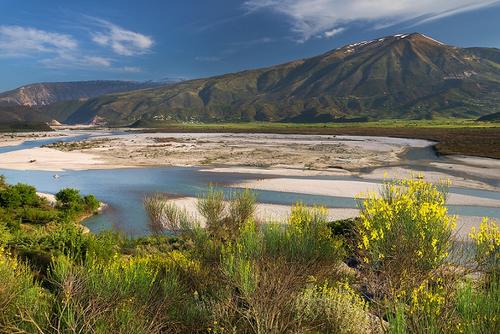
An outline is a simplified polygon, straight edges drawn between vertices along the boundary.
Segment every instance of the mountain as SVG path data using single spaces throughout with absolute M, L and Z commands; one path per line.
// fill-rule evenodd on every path
M 0 106 L 44 106 L 63 101 L 78 100 L 86 99 L 112 93 L 125 92 L 140 89 L 156 87 L 164 83 L 148 82 L 120 81 L 103 80 L 99 81 L 56 82 L 52 83 L 37 83 L 24 86 L 0 94 Z
M 323 122 L 368 119 L 397 118 L 417 119 L 440 117 L 460 117 L 475 118 L 500 111 L 500 50 L 492 48 L 462 48 L 446 45 L 421 33 L 395 35 L 347 45 L 315 57 L 290 62 L 281 65 L 177 83 L 160 87 L 101 96 L 83 101 L 63 102 L 56 107 L 50 106 L 44 112 L 63 122 L 76 123 L 101 122 L 116 125 L 162 121 L 236 122 L 249 121 Z

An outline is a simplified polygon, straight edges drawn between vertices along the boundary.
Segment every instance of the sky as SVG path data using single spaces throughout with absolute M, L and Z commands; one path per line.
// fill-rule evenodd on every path
M 398 33 L 421 32 L 445 43 L 461 47 L 480 46 L 500 48 L 500 0 L 228 0 L 0 0 L 0 92 L 35 82 L 69 81 L 106 79 L 139 80 L 192 79 L 276 64 L 317 55 L 353 42 L 367 40 Z

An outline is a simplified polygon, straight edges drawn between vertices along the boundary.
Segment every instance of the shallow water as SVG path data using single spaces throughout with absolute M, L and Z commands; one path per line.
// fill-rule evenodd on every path
M 229 189 L 228 185 L 250 179 L 255 179 L 274 176 L 230 173 L 212 173 L 193 168 L 158 167 L 160 168 L 141 168 L 71 171 L 57 172 L 60 178 L 54 178 L 55 172 L 37 171 L 0 170 L 0 174 L 5 175 L 9 183 L 23 182 L 34 185 L 40 192 L 55 193 L 61 189 L 68 187 L 80 189 L 83 194 L 94 194 L 100 200 L 108 204 L 109 208 L 101 214 L 90 218 L 84 222 L 93 232 L 109 229 L 116 229 L 132 236 L 140 236 L 148 233 L 146 226 L 146 217 L 142 204 L 143 197 L 149 193 L 159 192 L 182 196 L 197 196 L 203 193 L 211 182 L 227 192 L 235 191 L 234 187 Z M 356 208 L 356 201 L 351 198 L 324 196 L 268 191 L 256 191 L 257 199 L 261 203 L 284 204 L 292 204 L 300 201 L 306 204 L 317 204 L 332 208 Z M 466 216 L 487 216 L 500 218 L 500 208 L 471 206 L 449 206 L 451 212 Z M 0 153 L 16 150 L 35 147 L 57 141 L 75 141 L 87 138 L 90 134 L 83 134 L 75 137 L 55 138 L 26 142 L 20 145 L 0 148 Z M 459 188 L 452 188 L 451 192 L 477 196 L 488 198 L 500 199 L 500 193 L 496 192 Z M 345 176 L 333 177 L 314 177 L 316 178 L 364 181 L 358 177 Z M 413 155 L 414 159 L 422 158 L 429 159 L 429 151 L 415 149 L 420 151 Z

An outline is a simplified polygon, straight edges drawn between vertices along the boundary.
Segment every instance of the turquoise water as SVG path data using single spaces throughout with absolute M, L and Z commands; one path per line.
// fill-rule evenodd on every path
M 146 217 L 142 204 L 144 196 L 149 193 L 159 192 L 182 196 L 197 196 L 203 193 L 211 183 L 217 185 L 226 192 L 235 191 L 233 187 L 229 189 L 228 185 L 250 179 L 264 178 L 262 175 L 221 173 L 213 173 L 201 171 L 196 168 L 184 168 L 163 167 L 159 168 L 144 168 L 101 170 L 69 171 L 57 172 L 60 178 L 53 178 L 55 172 L 39 171 L 21 171 L 0 169 L 0 174 L 5 175 L 9 183 L 23 182 L 36 186 L 39 191 L 49 193 L 55 193 L 61 189 L 68 187 L 80 189 L 83 194 L 93 194 L 110 206 L 103 214 L 92 217 L 84 222 L 94 232 L 110 229 L 118 230 L 132 236 L 144 235 L 148 233 L 146 226 Z M 292 204 L 300 201 L 306 204 L 318 204 L 333 208 L 356 208 L 356 201 L 350 198 L 310 195 L 269 191 L 256 191 L 258 202 L 277 204 Z M 468 216 L 487 216 L 500 218 L 500 208 L 469 206 L 449 206 L 452 213 Z M 451 188 L 452 192 L 489 198 L 500 199 L 500 193 L 496 192 L 457 188 Z M 52 139 L 24 143 L 20 145 L 7 148 L 0 148 L 0 153 L 10 151 L 47 144 L 58 140 Z M 313 177 L 319 179 L 362 180 L 355 177 Z M 87 135 L 83 135 L 76 137 L 66 138 L 62 140 L 69 141 L 85 139 Z M 302 179 L 308 177 L 297 177 Z

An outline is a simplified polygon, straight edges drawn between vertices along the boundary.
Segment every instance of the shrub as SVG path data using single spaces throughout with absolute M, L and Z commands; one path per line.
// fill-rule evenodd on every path
M 89 238 L 91 237 L 85 235 L 80 227 L 71 223 L 65 223 L 59 225 L 49 233 L 43 236 L 38 240 L 38 244 L 43 248 L 55 255 L 63 254 L 75 260 L 83 260 L 86 256 L 89 244 Z
M 149 229 L 154 235 L 158 236 L 165 233 L 166 231 L 176 235 L 184 233 L 193 229 L 197 224 L 194 217 L 193 217 L 184 209 L 179 208 L 175 203 L 169 202 L 162 194 L 155 194 L 144 197 L 144 207 L 148 217 L 148 225 Z
M 283 256 L 290 260 L 302 262 L 329 261 L 334 263 L 339 261 L 343 256 L 342 241 L 338 237 L 333 236 L 327 220 L 326 209 L 319 207 L 308 208 L 301 204 L 297 204 L 292 207 L 289 224 L 285 227 L 281 225 L 270 224 L 263 227 L 264 246 L 267 254 L 271 256 Z
M 50 316 L 51 308 L 51 298 L 49 294 L 37 284 L 35 283 L 33 275 L 27 266 L 10 256 L 0 247 L 0 332 L 7 333 L 29 333 L 42 332 L 49 329 L 48 320 Z
M 94 212 L 98 210 L 100 206 L 100 203 L 94 195 L 87 195 L 83 197 L 82 201 L 86 211 L 90 212 Z
M 46 224 L 55 221 L 59 219 L 59 213 L 58 211 L 46 208 L 26 208 L 22 210 L 22 216 L 21 218 L 24 223 L 39 224 Z
M 207 193 L 199 198 L 197 204 L 198 211 L 206 221 L 206 227 L 211 236 L 220 240 L 235 240 L 239 235 L 241 229 L 248 220 L 252 219 L 255 211 L 255 206 L 256 196 L 251 190 L 245 190 L 241 192 L 234 192 L 230 195 L 229 200 L 226 201 L 223 191 L 218 191 L 210 186 Z
M 439 267 L 448 256 L 451 244 L 450 240 L 455 226 L 455 217 L 449 216 L 445 205 L 446 197 L 446 190 L 420 179 L 409 179 L 385 184 L 379 196 L 370 195 L 361 205 L 360 222 L 358 227 L 359 241 L 359 250 L 367 268 L 386 280 L 379 285 L 395 292 L 406 283 L 410 282 L 410 287 L 425 278 L 430 271 Z
M 496 333 L 500 332 L 500 278 L 497 276 L 486 285 L 481 286 L 468 281 L 459 288 L 456 295 L 456 309 L 459 319 L 452 325 L 455 325 L 453 329 L 456 332 L 469 334 L 482 333 Z
M 1 220 L 0 221 L 0 249 L 1 249 L 11 240 L 12 236 L 8 228 L 5 223 Z
M 233 229 L 229 232 L 238 234 L 241 227 L 249 220 L 253 218 L 256 208 L 256 196 L 250 189 L 245 189 L 244 191 L 233 193 L 230 200 L 229 205 L 229 210 L 228 219 L 231 223 L 230 228 Z
M 372 323 L 368 310 L 368 304 L 346 283 L 338 283 L 331 285 L 325 282 L 323 285 L 312 284 L 299 294 L 296 300 L 296 307 L 299 320 L 302 328 L 312 332 L 350 334 L 382 332 L 382 330 L 373 330 Z
M 490 274 L 494 274 L 500 278 L 500 229 L 498 225 L 495 221 L 484 218 L 478 230 L 474 227 L 469 235 L 474 242 L 476 259 L 480 268 Z
M 69 188 L 65 188 L 56 193 L 55 197 L 57 201 L 58 207 L 64 210 L 76 212 L 82 211 L 82 198 L 80 194 L 79 190 Z
M 198 199 L 197 206 L 198 210 L 202 217 L 204 217 L 206 221 L 206 227 L 209 232 L 212 236 L 223 238 L 228 237 L 225 224 L 226 210 L 226 204 L 224 201 L 224 194 L 222 191 L 218 191 L 211 187 L 206 191 L 208 192 Z
M 0 175 L 0 190 L 3 190 L 7 188 L 8 186 L 6 182 L 6 179 L 4 175 Z
M 66 332 L 131 333 L 196 332 L 206 327 L 207 321 L 206 314 L 201 303 L 195 298 L 194 294 L 185 289 L 174 266 L 191 266 L 191 261 L 177 254 L 163 258 L 140 257 L 127 258 L 116 255 L 111 261 L 102 262 L 97 259 L 90 261 L 84 266 L 73 265 L 70 260 L 64 257 L 57 258 L 53 261 L 50 278 L 56 288 L 57 301 L 54 313 L 58 332 Z
M 8 186 L 5 190 L 0 190 L 0 206 L 8 208 L 17 208 L 25 206 L 30 206 L 32 207 L 40 205 L 40 199 L 36 193 L 36 189 L 34 187 L 21 183 L 12 186 Z

